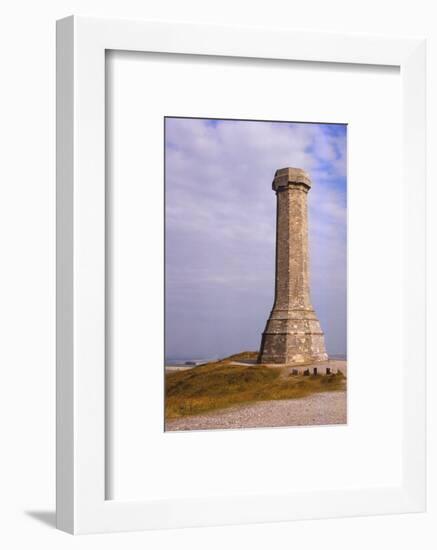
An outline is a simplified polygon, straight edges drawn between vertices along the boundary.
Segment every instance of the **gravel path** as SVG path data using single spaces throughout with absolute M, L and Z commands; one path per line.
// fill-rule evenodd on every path
M 334 391 L 313 394 L 304 398 L 284 400 L 266 401 L 253 404 L 232 406 L 227 409 L 200 415 L 192 416 L 166 421 L 165 431 L 222 429 L 231 428 L 246 428 L 292 426 L 342 424 L 347 423 L 347 412 L 346 391 Z

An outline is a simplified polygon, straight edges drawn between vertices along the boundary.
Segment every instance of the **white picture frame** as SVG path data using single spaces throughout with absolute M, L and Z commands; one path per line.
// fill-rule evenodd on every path
M 57 21 L 57 527 L 71 533 L 84 533 L 215 525 L 424 511 L 426 506 L 425 437 L 425 324 L 426 302 L 425 279 L 425 40 L 418 38 L 395 38 L 217 26 L 73 17 Z M 413 182 L 405 187 L 403 330 L 407 337 L 404 353 L 402 483 L 398 486 L 330 491 L 302 492 L 298 494 L 263 494 L 208 498 L 186 498 L 125 502 L 106 499 L 105 450 L 105 78 L 105 50 L 158 52 L 356 64 L 388 65 L 400 68 L 402 90 L 403 182 Z

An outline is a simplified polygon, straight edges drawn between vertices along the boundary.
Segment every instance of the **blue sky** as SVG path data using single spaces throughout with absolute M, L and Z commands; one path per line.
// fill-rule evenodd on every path
M 257 350 L 274 299 L 276 197 L 270 186 L 276 169 L 290 166 L 306 169 L 314 182 L 309 194 L 309 225 L 311 297 L 325 334 L 327 351 L 332 354 L 346 354 L 346 125 L 199 119 L 165 118 L 166 134 L 166 358 L 215 358 L 245 350 Z

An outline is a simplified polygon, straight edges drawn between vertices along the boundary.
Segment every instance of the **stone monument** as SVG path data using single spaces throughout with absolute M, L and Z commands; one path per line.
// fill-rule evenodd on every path
M 262 336 L 261 348 L 258 359 L 258 363 L 272 363 L 287 364 L 326 361 L 328 357 L 325 349 L 324 334 L 310 300 L 309 273 L 307 195 L 311 187 L 311 181 L 307 173 L 301 169 L 288 167 L 276 171 L 272 185 L 277 197 L 276 240 L 276 269 L 274 305 Z

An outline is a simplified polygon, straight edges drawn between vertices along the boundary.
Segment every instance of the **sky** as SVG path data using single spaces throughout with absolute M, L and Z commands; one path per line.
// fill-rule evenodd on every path
M 347 125 L 326 124 L 175 118 L 165 120 L 165 353 L 166 359 L 213 359 L 248 350 L 259 350 L 262 334 L 274 301 L 276 198 L 271 186 L 275 171 L 288 166 L 304 169 L 311 175 L 312 187 L 308 195 L 311 299 L 323 329 L 328 354 L 346 354 L 347 267 L 347 209 L 346 158 Z

